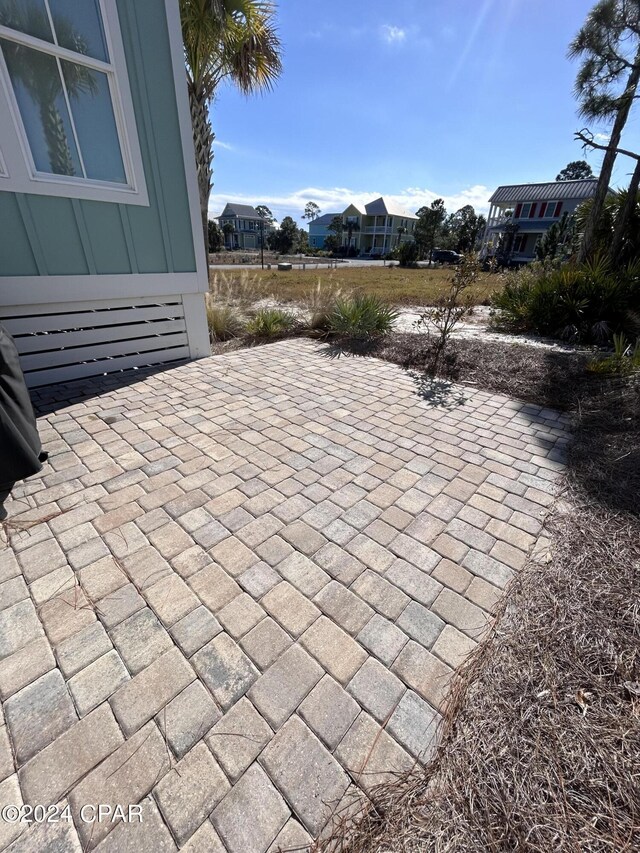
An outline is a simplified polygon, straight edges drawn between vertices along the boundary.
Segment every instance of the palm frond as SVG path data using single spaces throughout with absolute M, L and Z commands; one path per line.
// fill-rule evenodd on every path
M 208 101 L 212 99 L 218 84 L 227 77 L 247 94 L 271 87 L 282 71 L 280 56 L 281 46 L 274 24 L 275 9 L 272 3 L 265 0 L 180 0 L 180 5 L 186 66 L 190 85 L 197 90 L 204 90 Z

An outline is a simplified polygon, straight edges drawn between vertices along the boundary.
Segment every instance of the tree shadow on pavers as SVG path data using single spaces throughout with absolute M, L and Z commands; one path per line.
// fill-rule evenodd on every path
M 436 408 L 454 409 L 465 404 L 469 398 L 465 396 L 463 388 L 445 379 L 434 377 L 429 374 L 407 369 L 407 374 L 415 384 L 418 396 L 430 406 Z
M 370 357 L 374 356 L 378 353 L 380 345 L 378 339 L 350 339 L 348 340 L 337 340 L 325 342 L 323 347 L 317 351 L 321 356 L 332 360 L 344 357 Z
M 189 360 L 181 359 L 174 362 L 139 368 L 132 368 L 111 373 L 45 386 L 31 390 L 30 394 L 36 415 L 43 416 L 56 412 L 71 405 L 89 400 L 135 384 L 144 381 L 151 376 L 184 366 Z M 117 417 L 117 414 L 105 411 L 105 417 Z

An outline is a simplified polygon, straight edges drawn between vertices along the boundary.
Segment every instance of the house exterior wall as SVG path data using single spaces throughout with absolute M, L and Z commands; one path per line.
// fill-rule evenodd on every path
M 62 313 L 59 307 L 81 302 L 86 311 L 93 302 L 123 310 L 123 302 L 168 297 L 185 304 L 181 314 L 189 318 L 179 353 L 197 357 L 208 353 L 203 293 L 209 288 L 200 221 L 177 0 L 110 0 L 116 3 L 149 201 L 148 205 L 118 203 L 0 191 L 0 318 L 11 331 L 11 319 L 48 306 L 51 314 Z
M 416 218 L 393 215 L 382 216 L 365 216 L 364 228 L 361 241 L 361 249 L 363 253 L 372 255 L 383 254 L 394 249 L 399 245 L 413 239 Z M 403 227 L 407 229 L 403 234 L 398 234 L 398 227 Z
M 327 228 L 319 228 L 312 232 L 312 226 L 309 227 L 309 244 L 311 248 L 323 249 L 325 245 L 325 241 L 329 234 L 330 233 Z

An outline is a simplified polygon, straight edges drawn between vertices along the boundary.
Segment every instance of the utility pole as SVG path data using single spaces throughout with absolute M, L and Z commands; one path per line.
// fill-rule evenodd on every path
M 261 266 L 264 270 L 264 220 L 265 219 L 261 218 L 260 226 L 261 236 Z

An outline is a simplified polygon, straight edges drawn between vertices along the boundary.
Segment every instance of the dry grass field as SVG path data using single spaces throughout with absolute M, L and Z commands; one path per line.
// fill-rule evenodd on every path
M 283 271 L 271 270 L 220 270 L 210 269 L 209 274 L 212 294 L 226 293 L 237 301 L 247 302 L 250 293 L 254 300 L 272 298 L 278 302 L 305 303 L 317 288 L 339 291 L 344 295 L 356 292 L 372 294 L 391 304 L 404 305 L 430 305 L 447 290 L 454 270 L 448 268 L 432 269 L 402 269 L 398 266 L 386 267 L 354 267 L 344 266 L 337 269 L 315 269 Z M 501 277 L 486 273 L 469 293 L 475 304 L 488 304 L 492 293 L 501 287 Z

